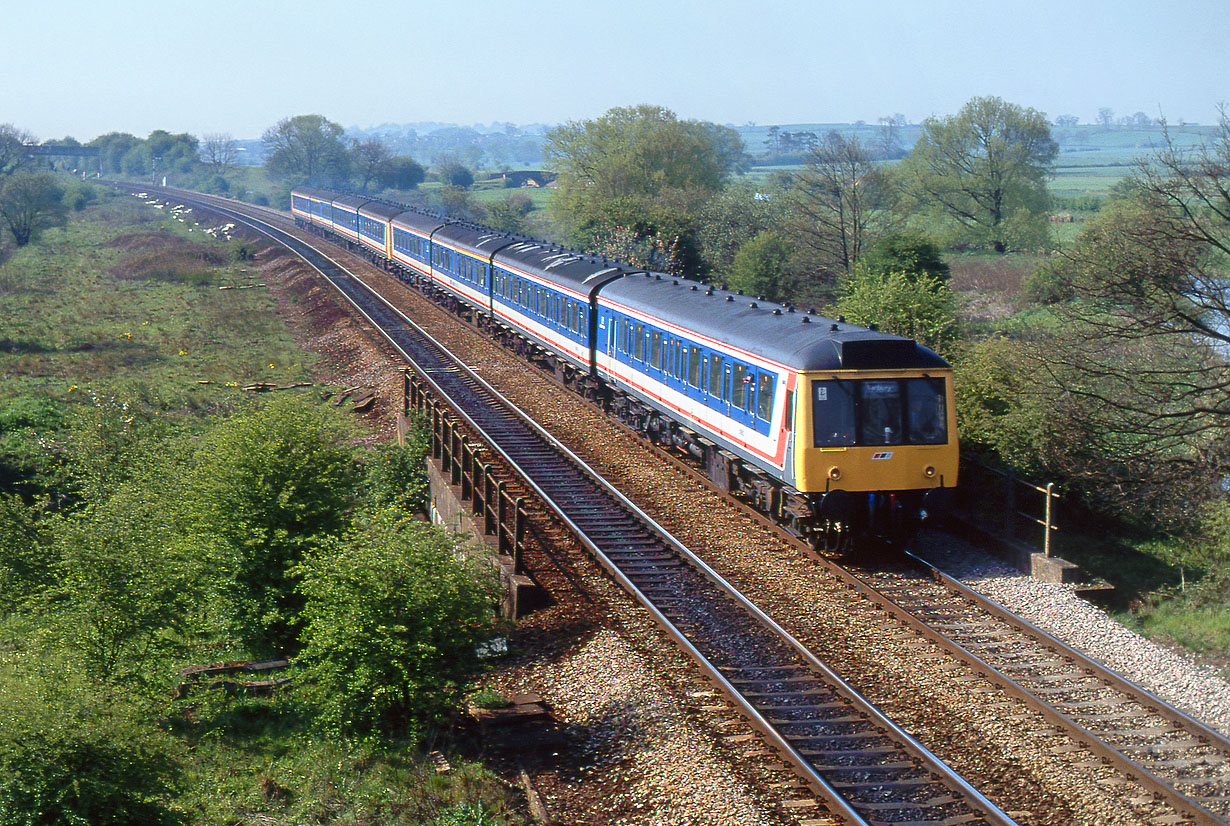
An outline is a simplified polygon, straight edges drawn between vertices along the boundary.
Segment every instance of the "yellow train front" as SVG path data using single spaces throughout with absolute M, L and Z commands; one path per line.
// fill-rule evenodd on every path
M 911 341 L 887 337 L 864 339 L 865 354 L 848 354 L 844 368 L 800 372 L 794 420 L 794 472 L 797 525 L 818 547 L 848 551 L 872 541 L 896 546 L 906 542 L 925 518 L 945 509 L 957 480 L 959 457 L 951 370 L 939 357 Z

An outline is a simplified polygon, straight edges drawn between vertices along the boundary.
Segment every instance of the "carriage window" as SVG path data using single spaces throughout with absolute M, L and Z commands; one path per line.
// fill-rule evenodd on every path
M 700 373 L 701 361 L 700 348 L 693 346 L 689 348 L 689 354 L 687 371 L 688 377 L 688 384 L 694 388 L 699 388 L 700 384 Z
M 643 362 L 645 353 L 644 348 L 645 341 L 644 328 L 642 324 L 635 325 L 635 359 Z
M 651 345 L 651 354 L 650 363 L 655 367 L 659 367 L 661 362 L 661 332 L 654 331 L 652 334 Z
M 575 329 L 575 332 L 579 334 L 583 331 L 586 321 L 586 313 L 584 305 L 578 305 L 577 322 Z
M 709 394 L 717 398 L 721 395 L 723 364 L 724 361 L 722 357 L 713 354 L 709 361 Z
M 762 420 L 767 421 L 771 420 L 774 385 L 774 378 L 771 374 L 760 373 L 757 391 L 757 417 Z
M 817 447 L 846 446 L 855 444 L 855 411 L 853 390 L 854 382 L 816 380 L 812 382 L 812 397 L 814 442 Z
M 913 444 L 942 444 L 947 442 L 946 422 L 946 402 L 943 379 L 920 378 L 905 380 L 907 401 L 908 423 L 908 441 Z
M 731 401 L 734 406 L 743 410 L 747 404 L 748 389 L 751 378 L 746 367 L 740 364 L 734 363 L 732 371 L 732 384 Z
M 680 341 L 676 339 L 672 343 L 673 347 L 672 366 L 672 376 L 677 379 L 682 377 L 680 353 L 682 349 Z
M 869 445 L 888 445 L 901 443 L 902 403 L 900 382 L 894 381 L 871 381 L 862 381 L 860 399 L 861 427 L 861 443 Z

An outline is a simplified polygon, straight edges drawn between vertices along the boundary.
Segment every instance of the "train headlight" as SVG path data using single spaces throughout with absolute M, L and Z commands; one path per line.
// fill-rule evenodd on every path
M 936 473 L 936 469 L 932 466 L 927 466 L 924 470 L 924 476 L 930 479 L 935 477 Z
M 828 475 L 830 479 L 835 481 L 841 479 L 841 470 L 837 467 L 833 467 L 828 470 Z

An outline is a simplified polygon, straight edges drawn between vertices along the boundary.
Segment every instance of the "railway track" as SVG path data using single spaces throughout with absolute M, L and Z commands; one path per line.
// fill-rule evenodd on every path
M 832 573 L 900 624 L 902 634 L 921 635 L 987 680 L 986 691 L 999 690 L 1020 701 L 1088 750 L 1089 760 L 1105 760 L 1178 813 L 1171 822 L 1230 823 L 1230 740 L 1213 731 L 924 563 L 885 570 L 854 573 L 820 557 Z M 607 564 L 627 563 L 626 579 L 645 599 L 656 596 L 667 619 L 674 615 L 680 628 L 713 625 L 714 612 L 730 606 L 695 597 L 692 584 L 673 579 L 675 568 L 695 568 L 663 549 L 615 548 Z M 736 689 L 742 682 L 754 697 L 757 686 L 772 685 L 776 691 L 805 683 L 797 662 L 756 668 L 744 665 L 737 651 L 715 650 L 713 656 L 720 678 Z M 777 721 L 788 726 L 787 731 L 805 729 L 813 740 L 821 735 L 825 702 L 802 702 L 799 695 L 784 694 L 763 707 L 765 723 Z M 816 705 L 815 716 L 796 720 L 777 705 L 798 710 L 799 706 Z M 793 538 L 750 510 L 767 527 L 793 542 Z M 684 612 L 701 605 L 699 622 Z M 675 457 L 659 451 L 684 470 L 694 472 Z M 798 757 L 809 757 L 806 746 Z
M 177 193 L 177 197 L 238 219 L 293 250 L 334 285 L 397 348 L 438 399 L 447 399 L 457 416 L 533 489 L 605 568 L 676 642 L 834 815 L 851 824 L 896 823 L 1009 824 L 1015 822 L 883 714 L 642 511 L 474 373 L 458 363 L 415 324 L 369 290 L 334 259 L 285 231 L 231 208 Z

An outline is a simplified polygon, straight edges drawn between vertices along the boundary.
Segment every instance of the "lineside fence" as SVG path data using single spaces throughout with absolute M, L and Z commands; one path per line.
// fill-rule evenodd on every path
M 959 492 L 956 507 L 960 514 L 983 530 L 1005 539 L 1041 549 L 1047 558 L 1052 557 L 1052 536 L 1059 530 L 1056 520 L 1060 495 L 1053 481 L 1042 486 L 1021 478 L 1012 471 L 1004 471 L 987 465 L 974 456 L 962 455 L 961 459 Z
M 515 574 L 524 574 L 522 561 L 526 543 L 527 516 L 523 497 L 514 497 L 507 491 L 508 481 L 496 477 L 494 465 L 483 461 L 480 455 L 483 449 L 460 431 L 449 411 L 435 399 L 422 381 L 405 371 L 404 414 L 408 420 L 416 415 L 428 421 L 430 429 L 430 458 L 447 477 L 450 484 L 460 489 L 460 500 L 469 504 L 476 524 L 481 525 L 485 535 L 494 537 L 496 554 L 511 557 Z

